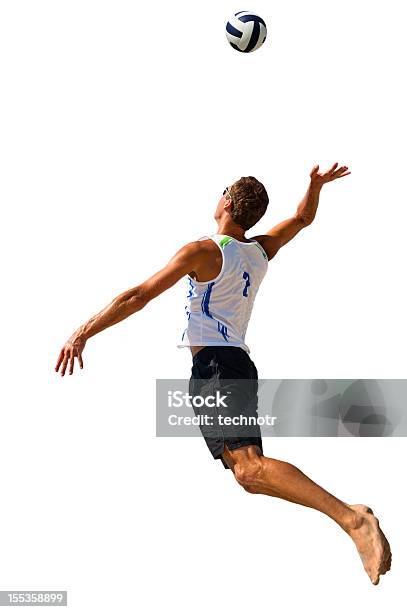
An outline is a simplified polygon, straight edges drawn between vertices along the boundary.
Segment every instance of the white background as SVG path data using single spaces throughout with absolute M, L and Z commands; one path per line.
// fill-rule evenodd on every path
M 211 216 L 223 189 L 241 176 L 253 174 L 265 183 L 270 195 L 269 212 L 253 231 L 260 233 L 293 213 L 306 188 L 308 172 L 316 161 L 323 167 L 336 161 L 349 165 L 353 175 L 324 188 L 316 222 L 276 256 L 261 290 L 247 339 L 262 378 L 405 378 L 405 237 L 406 215 L 405 160 L 405 17 L 403 1 L 258 1 L 249 7 L 220 0 L 210 3 L 172 2 L 4 0 L 0 8 L 2 328 L 0 562 L 1 589 L 69 589 L 69 608 L 78 612 L 145 609 L 209 610 L 253 608 L 339 610 L 345 607 L 400 610 L 407 558 L 403 488 L 406 455 L 404 439 L 267 439 L 266 454 L 293 462 L 344 501 L 369 503 L 378 514 L 393 546 L 394 568 L 377 588 L 371 586 L 350 540 L 333 523 L 318 513 L 276 500 L 247 495 L 208 453 L 202 440 L 155 439 L 155 377 L 189 377 L 190 355 L 175 348 L 181 322 L 183 287 L 175 287 L 136 316 L 88 342 L 84 371 L 61 380 L 52 370 L 60 347 L 75 328 L 124 290 L 139 283 L 163 265 L 182 244 L 216 229 Z M 228 15 L 247 8 L 258 12 L 268 23 L 268 38 L 263 48 L 248 56 L 234 51 L 227 43 L 223 29 Z

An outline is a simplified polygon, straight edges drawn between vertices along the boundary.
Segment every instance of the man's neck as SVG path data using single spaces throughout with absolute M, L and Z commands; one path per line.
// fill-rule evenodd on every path
M 225 223 L 221 223 L 218 225 L 218 229 L 217 233 L 221 235 L 226 235 L 236 239 L 242 242 L 250 242 L 245 236 L 245 230 L 235 224 Z

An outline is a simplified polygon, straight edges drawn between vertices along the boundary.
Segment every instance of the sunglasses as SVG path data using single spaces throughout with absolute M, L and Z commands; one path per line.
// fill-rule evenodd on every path
M 232 198 L 229 190 L 228 187 L 226 187 L 223 192 L 223 195 L 224 197 L 226 193 L 228 196 L 228 200 L 229 198 L 232 202 Z

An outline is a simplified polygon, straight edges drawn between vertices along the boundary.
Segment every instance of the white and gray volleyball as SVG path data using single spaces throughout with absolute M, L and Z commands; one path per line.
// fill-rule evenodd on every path
M 236 50 L 241 52 L 248 53 L 256 50 L 263 44 L 266 39 L 267 33 L 266 25 L 263 19 L 257 15 L 249 11 L 240 11 L 230 18 L 226 25 L 226 36 L 231 46 Z

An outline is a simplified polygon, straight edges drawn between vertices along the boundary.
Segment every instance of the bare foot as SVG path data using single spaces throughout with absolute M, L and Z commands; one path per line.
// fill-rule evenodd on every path
M 379 522 L 369 507 L 362 505 L 351 505 L 350 508 L 355 511 L 356 515 L 355 520 L 355 526 L 349 530 L 349 534 L 354 542 L 357 548 L 365 569 L 371 581 L 375 585 L 379 584 L 380 575 L 384 575 L 391 568 L 391 553 L 390 546 L 379 526 Z

